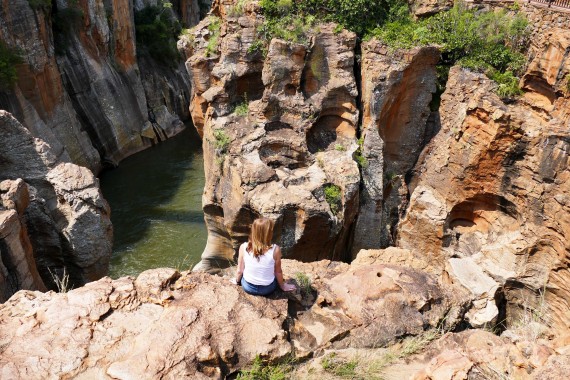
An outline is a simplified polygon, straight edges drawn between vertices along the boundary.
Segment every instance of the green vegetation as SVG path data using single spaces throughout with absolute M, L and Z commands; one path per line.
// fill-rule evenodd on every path
M 52 5 L 52 1 L 50 0 L 28 0 L 28 2 L 31 8 L 35 10 L 41 10 L 45 12 L 47 12 L 51 10 Z
M 220 129 L 215 129 L 213 133 L 215 140 L 214 144 L 216 149 L 220 151 L 222 154 L 226 153 L 231 141 L 230 137 L 228 136 L 224 130 Z
M 353 157 L 354 160 L 356 161 L 360 168 L 366 168 L 368 167 L 368 163 L 367 159 L 363 156 L 363 152 L 364 136 L 361 136 L 358 140 L 358 145 L 359 145 L 358 149 L 354 152 Z
M 265 42 L 261 39 L 257 39 L 248 47 L 247 51 L 248 53 L 253 54 L 257 52 L 262 52 L 265 57 L 267 53 L 267 50 Z
M 294 277 L 300 289 L 302 294 L 307 297 L 307 296 L 311 295 L 312 289 L 312 282 L 309 276 L 308 276 L 304 273 L 301 272 L 297 272 Z
M 180 24 L 170 10 L 172 3 L 162 1 L 158 6 L 149 6 L 135 13 L 135 27 L 138 53 L 142 55 L 149 55 L 158 62 L 168 66 L 174 66 L 179 63 L 180 57 L 176 45 L 178 37 L 182 30 Z
M 345 149 L 344 145 L 340 144 L 335 144 L 335 150 L 339 151 L 343 152 L 341 151 L 346 151 L 346 147 Z
M 238 375 L 236 379 L 239 380 L 285 380 L 292 369 L 289 363 L 274 365 L 264 364 L 259 355 L 257 355 L 253 362 L 252 367 L 248 370 L 241 370 Z
M 336 185 L 332 184 L 324 185 L 325 198 L 330 207 L 332 213 L 337 214 L 340 210 L 342 205 L 341 202 L 341 195 L 342 195 L 340 187 Z
M 7 46 L 4 42 L 0 41 L 0 89 L 8 89 L 12 87 L 16 81 L 17 77 L 16 65 L 20 64 L 24 62 L 21 56 L 18 51 Z
M 285 20 L 281 25 L 286 27 L 296 20 L 304 19 L 305 23 L 307 19 L 318 20 L 326 22 L 331 21 L 341 25 L 348 29 L 353 31 L 362 36 L 387 18 L 389 8 L 392 0 L 383 0 L 379 1 L 375 0 L 261 0 L 260 4 L 264 14 L 270 23 L 279 20 Z
M 247 93 L 245 93 L 243 102 L 240 103 L 235 107 L 234 112 L 237 116 L 247 116 L 249 111 L 249 104 L 247 96 Z
M 567 74 L 565 78 L 566 84 L 566 89 L 567 93 L 570 93 L 570 74 Z
M 80 27 L 83 21 L 84 16 L 83 11 L 78 4 L 78 0 L 69 0 L 67 8 L 59 9 L 52 14 L 52 22 L 54 34 L 54 43 L 55 53 L 59 55 L 63 55 L 69 46 L 72 37 Z
M 392 9 L 387 23 L 373 31 L 369 36 L 378 38 L 393 48 L 407 48 L 424 45 L 439 45 L 442 52 L 442 64 L 447 67 L 456 63 L 476 71 L 482 72 L 499 84 L 498 95 L 505 98 L 520 95 L 516 76 L 521 74 L 525 63 L 524 51 L 528 44 L 530 30 L 527 19 L 521 14 L 512 15 L 503 10 L 495 12 L 478 11 L 468 8 L 459 1 L 451 10 L 439 13 L 429 18 L 416 21 L 412 19 L 404 5 Z M 446 75 L 441 75 L 444 80 Z
M 210 19 L 210 23 L 208 27 L 210 34 L 206 48 L 206 56 L 210 56 L 218 52 L 218 43 L 220 35 L 221 29 L 221 19 L 215 16 L 210 16 L 209 21 Z
M 321 362 L 322 368 L 326 371 L 331 373 L 338 377 L 352 379 L 361 379 L 361 377 L 357 377 L 357 372 L 356 372 L 359 362 L 357 358 L 353 358 L 349 360 L 339 358 L 334 352 L 327 355 L 323 358 Z
M 228 15 L 231 17 L 236 17 L 240 16 L 244 14 L 245 8 L 249 1 L 250 0 L 238 0 L 234 5 L 230 7 L 228 11 Z

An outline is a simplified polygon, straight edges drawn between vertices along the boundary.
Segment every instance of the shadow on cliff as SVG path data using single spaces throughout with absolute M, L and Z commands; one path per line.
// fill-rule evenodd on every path
M 164 222 L 205 224 L 201 207 L 201 197 L 204 180 L 201 146 L 201 141 L 191 124 L 185 130 L 175 137 L 126 159 L 117 168 L 103 172 L 100 177 L 102 191 L 111 207 L 111 217 L 114 228 L 114 251 L 131 246 L 146 238 L 152 225 Z

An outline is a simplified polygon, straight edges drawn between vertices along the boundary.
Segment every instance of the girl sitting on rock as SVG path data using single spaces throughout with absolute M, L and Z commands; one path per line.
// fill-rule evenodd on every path
M 253 295 L 267 295 L 273 292 L 278 286 L 284 291 L 291 291 L 296 289 L 295 285 L 284 283 L 281 265 L 281 251 L 279 246 L 275 244 L 271 244 L 271 240 L 273 235 L 274 223 L 272 220 L 265 218 L 259 218 L 254 221 L 251 227 L 251 232 L 247 243 L 243 243 L 239 248 L 238 267 L 236 275 L 236 283 L 240 283 L 246 292 Z

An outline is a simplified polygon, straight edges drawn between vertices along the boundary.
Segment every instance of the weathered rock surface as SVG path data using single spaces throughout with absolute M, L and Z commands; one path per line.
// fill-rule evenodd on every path
M 362 170 L 362 188 L 359 211 L 352 250 L 353 256 L 362 249 L 380 248 L 393 245 L 395 228 L 401 215 L 405 212 L 408 196 L 405 180 L 416 162 L 422 149 L 437 131 L 429 129 L 428 118 L 431 114 L 429 106 L 436 88 L 436 66 L 440 57 L 439 49 L 432 47 L 425 47 L 406 50 L 391 51 L 383 44 L 374 39 L 362 44 L 362 63 L 361 67 L 363 116 L 361 136 L 362 140 L 361 154 L 364 159 Z
M 15 0 L 0 14 L 0 38 L 9 46 L 20 50 L 25 61 L 18 69 L 18 80 L 14 88 L 0 92 L 0 108 L 8 110 L 29 129 L 32 134 L 50 144 L 56 155 L 98 172 L 103 165 L 115 165 L 123 158 L 177 133 L 184 128 L 183 121 L 190 119 L 187 108 L 190 98 L 190 86 L 188 74 L 182 65 L 175 67 L 161 65 L 150 59 L 138 62 L 136 47 L 133 1 L 93 1 L 81 0 L 76 3 L 61 0 L 55 1 L 53 10 L 32 9 L 27 0 Z M 199 16 L 198 0 L 176 2 L 174 10 L 189 26 L 197 24 Z M 50 17 L 54 11 L 64 16 L 63 25 L 54 25 Z M 150 4 L 138 1 L 139 9 Z
M 474 326 L 505 318 L 508 322 L 516 319 L 525 304 L 537 309 L 544 291 L 550 325 L 567 330 L 570 321 L 567 305 L 570 296 L 568 262 L 569 253 L 568 236 L 570 229 L 567 196 L 568 190 L 569 137 L 566 124 L 555 113 L 547 114 L 535 110 L 524 102 L 506 105 L 493 92 L 493 83 L 484 76 L 453 67 L 440 109 L 442 129 L 425 150 L 416 170 L 417 175 L 410 184 L 411 198 L 407 214 L 399 226 L 398 246 L 431 257 L 430 262 L 448 275 L 451 281 L 465 285 L 477 299 L 468 317 Z
M 30 261 L 30 248 L 27 242 L 29 238 L 38 270 L 44 283 L 54 289 L 52 274 L 59 277 L 63 276 L 64 268 L 70 278 L 70 286 L 79 286 L 102 277 L 107 273 L 112 241 L 112 229 L 109 217 L 109 208 L 99 189 L 98 181 L 88 169 L 74 164 L 62 162 L 54 156 L 49 145 L 36 138 L 8 113 L 0 110 L 0 176 L 3 208 L 14 210 L 24 225 L 19 230 L 22 251 L 12 238 L 18 227 L 12 224 L 12 234 L 3 237 L 4 241 L 10 248 L 6 254 L 13 256 L 12 263 L 25 259 L 30 272 L 27 277 L 23 272 L 19 272 L 22 279 L 21 287 L 32 287 L 25 278 L 32 278 L 36 288 L 42 289 L 41 282 L 36 279 L 34 266 Z
M 453 7 L 454 1 L 452 0 L 407 0 L 411 11 L 416 17 L 423 17 L 432 15 L 449 9 Z
M 261 22 L 256 3 L 249 3 L 242 16 L 233 16 L 228 10 L 233 1 L 218 1 L 213 4 L 213 16 L 202 21 L 194 32 L 192 40 L 183 41 L 194 93 L 191 108 L 194 124 L 203 136 L 206 182 L 203 198 L 203 206 L 209 237 L 199 268 L 209 270 L 232 260 L 239 244 L 246 239 L 249 224 L 260 214 L 276 221 L 275 238 L 286 257 L 308 261 L 326 258 L 345 259 L 348 253 L 348 237 L 358 209 L 359 170 L 351 155 L 357 149 L 356 138 L 358 111 L 356 104 L 357 89 L 353 71 L 356 36 L 349 32 L 334 33 L 334 24 L 321 25 L 319 34 L 311 34 L 306 44 L 295 44 L 275 39 L 269 44 L 267 58 L 259 51 L 248 51 L 256 38 L 256 29 Z M 223 17 L 217 49 L 208 48 L 208 40 L 215 38 L 214 17 Z M 325 188 L 333 186 L 337 193 L 330 205 L 325 200 Z M 237 114 L 234 110 L 238 104 L 247 105 L 247 115 Z
M 326 260 L 309 264 L 284 259 L 284 271 L 292 276 L 298 269 L 312 278 L 312 293 L 291 295 L 289 301 L 282 292 L 268 298 L 247 295 L 241 288 L 231 284 L 228 279 L 203 273 L 179 273 L 172 269 L 160 269 L 143 272 L 136 280 L 128 277 L 113 281 L 105 278 L 64 294 L 21 291 L 0 307 L 0 322 L 3 327 L 0 333 L 0 372 L 3 378 L 25 379 L 68 377 L 83 379 L 151 379 L 162 377 L 220 378 L 249 364 L 257 354 L 268 360 L 276 360 L 294 352 L 299 356 L 334 345 L 358 347 L 381 346 L 399 337 L 418 333 L 442 320 L 451 308 L 459 306 L 454 295 L 438 286 L 433 277 L 414 270 L 384 265 L 354 267 Z M 288 319 L 288 310 L 296 310 Z

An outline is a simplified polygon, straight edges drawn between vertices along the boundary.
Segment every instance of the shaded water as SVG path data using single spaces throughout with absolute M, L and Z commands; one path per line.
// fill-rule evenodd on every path
M 129 275 L 135 276 L 147 269 L 162 267 L 172 267 L 185 270 L 198 262 L 206 242 L 207 234 L 204 222 L 201 201 L 204 184 L 203 158 L 200 139 L 191 125 L 182 133 L 152 148 L 141 152 L 124 160 L 117 169 L 102 173 L 100 180 L 102 191 L 111 207 L 111 218 L 114 229 L 114 246 L 109 275 L 113 278 Z

